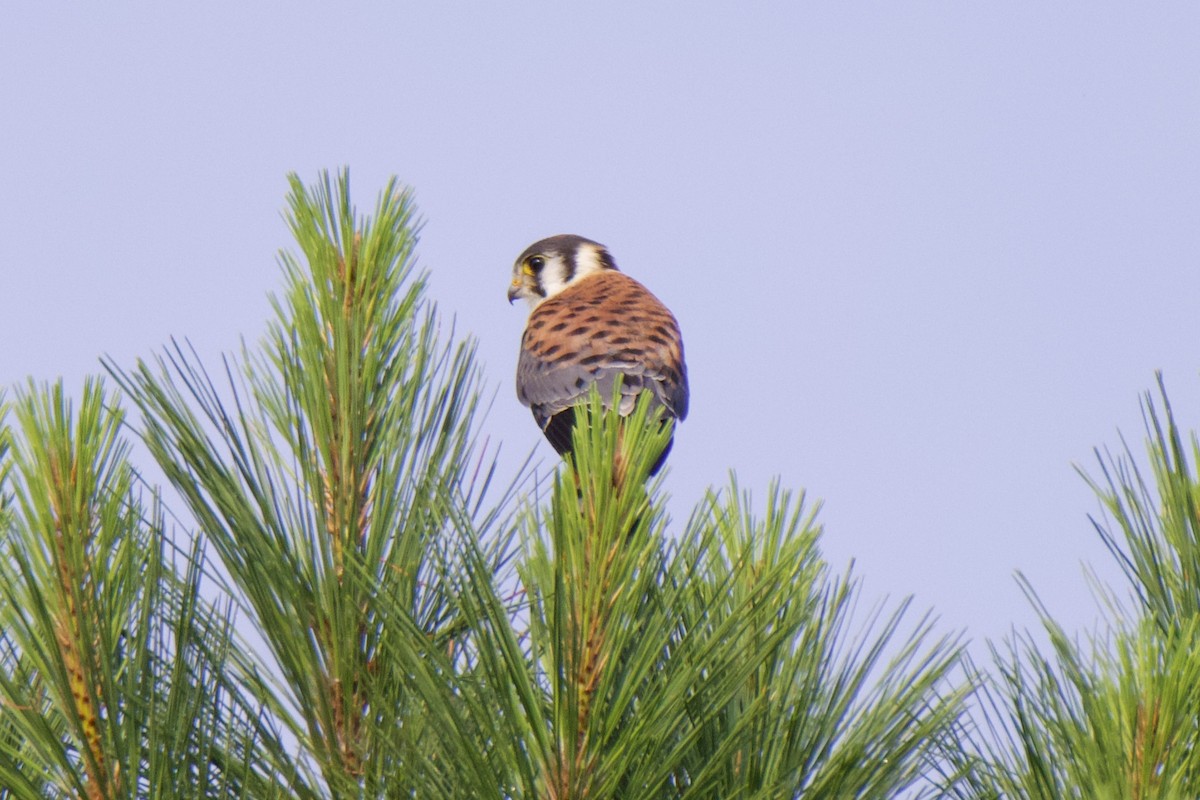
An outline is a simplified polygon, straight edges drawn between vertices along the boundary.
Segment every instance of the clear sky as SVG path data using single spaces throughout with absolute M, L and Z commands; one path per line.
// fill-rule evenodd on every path
M 771 476 L 824 501 L 824 553 L 839 571 L 853 557 L 869 598 L 910 594 L 979 641 L 1033 619 L 1011 575 L 1022 569 L 1068 626 L 1090 625 L 1095 610 L 1079 565 L 1086 560 L 1115 575 L 1087 517 L 1099 507 L 1072 465 L 1094 466 L 1093 446 L 1119 446 L 1118 429 L 1141 452 L 1140 396 L 1163 368 L 1179 415 L 1194 426 L 1200 409 L 1200 8 L 1196 3 L 710 3 L 502 4 L 206 4 L 183 8 L 145 3 L 8 8 L 0 28 L 0 384 L 62 376 L 75 388 L 105 353 L 124 365 L 157 352 L 170 336 L 189 337 L 208 360 L 260 336 L 280 277 L 274 254 L 291 243 L 281 218 L 289 170 L 311 183 L 320 169 L 349 165 L 359 206 L 366 211 L 390 174 L 414 187 L 426 224 L 419 253 L 440 307 L 477 339 L 495 401 L 484 430 L 512 465 L 536 445 L 545 470 L 555 461 L 511 389 L 525 309 L 505 302 L 511 262 L 534 239 L 569 231 L 597 239 L 675 311 L 684 331 L 692 388 L 692 414 L 679 430 L 666 481 L 676 522 L 731 469 L 761 498 Z

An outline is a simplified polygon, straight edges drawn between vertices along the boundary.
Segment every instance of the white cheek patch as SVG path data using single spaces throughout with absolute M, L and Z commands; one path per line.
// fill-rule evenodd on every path
M 598 245 L 588 243 L 579 247 L 576 254 L 576 279 L 603 271 L 604 266 L 600 258 Z
M 540 285 L 545 294 L 545 298 L 551 297 L 565 289 L 568 284 L 567 268 L 563 258 L 556 256 L 547 261 L 540 274 Z
M 574 269 L 571 273 L 563 256 L 557 254 L 548 258 L 538 277 L 539 285 L 545 296 L 530 298 L 532 307 L 546 299 L 554 296 L 579 279 L 604 271 L 606 267 L 601 255 L 602 251 L 598 245 L 588 243 L 580 246 L 574 254 Z

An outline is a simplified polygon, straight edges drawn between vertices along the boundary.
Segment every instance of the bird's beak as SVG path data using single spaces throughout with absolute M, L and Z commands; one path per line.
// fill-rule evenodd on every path
M 525 288 L 522 282 L 518 279 L 514 279 L 510 285 L 507 294 L 508 299 L 511 304 L 520 297 L 525 296 Z

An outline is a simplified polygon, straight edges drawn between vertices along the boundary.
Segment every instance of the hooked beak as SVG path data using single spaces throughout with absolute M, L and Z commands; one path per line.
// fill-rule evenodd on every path
M 513 279 L 506 294 L 511 305 L 517 298 L 526 298 L 531 296 L 533 290 L 528 281 L 519 277 Z

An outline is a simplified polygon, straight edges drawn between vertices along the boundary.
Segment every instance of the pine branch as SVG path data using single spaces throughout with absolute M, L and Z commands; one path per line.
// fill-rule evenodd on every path
M 1200 514 L 1194 464 L 1200 452 L 1193 435 L 1190 459 L 1159 375 L 1160 404 L 1147 394 L 1143 405 L 1152 478 L 1145 478 L 1128 446 L 1119 457 L 1098 451 L 1102 480 L 1087 479 L 1108 512 L 1108 518 L 1092 522 L 1128 580 L 1132 603 L 1124 603 L 1108 587 L 1096 587 L 1110 616 L 1102 630 L 1085 639 L 1069 636 L 1053 618 L 1025 579 L 1020 584 L 1039 614 L 1049 647 L 1027 634 L 1011 636 L 1003 647 L 993 646 L 994 675 L 982 695 L 986 725 L 961 731 L 947 758 L 956 768 L 947 783 L 954 796 L 966 798 L 1026 797 L 1031 798 L 1091 797 L 1172 798 L 1200 796 L 1200 731 L 1195 720 L 1200 704 L 1200 590 L 1195 579 L 1200 562 Z
M 461 635 L 447 576 L 452 567 L 441 558 L 453 533 L 451 515 L 460 506 L 485 519 L 494 512 L 482 504 L 489 481 L 475 484 L 471 463 L 479 388 L 473 342 L 440 342 L 438 315 L 424 297 L 424 279 L 415 272 L 413 254 L 418 230 L 411 193 L 389 182 L 370 217 L 359 215 L 351 202 L 349 176 L 344 172 L 335 179 L 326 174 L 311 188 L 292 176 L 288 220 L 300 252 L 280 254 L 286 288 L 273 302 L 276 315 L 261 348 L 225 365 L 226 384 L 217 384 L 193 354 L 178 346 L 155 365 L 141 363 L 130 373 L 113 370 L 144 414 L 147 445 L 218 552 L 273 658 L 255 671 L 281 673 L 286 699 L 261 695 L 304 746 L 334 795 L 376 796 L 401 776 L 437 782 L 443 779 L 420 764 L 434 758 L 426 731 L 424 700 L 412 690 L 413 675 L 390 653 L 450 646 Z M 492 563 L 504 561 L 502 536 L 492 544 Z
M 168 541 L 156 497 L 146 506 L 133 487 L 127 444 L 119 437 L 123 414 L 97 381 L 87 381 L 77 411 L 59 384 L 20 391 L 15 404 L 16 429 L 5 429 L 0 439 L 12 442 L 11 485 L 16 504 L 4 521 L 0 584 L 0 784 L 30 796 L 137 797 L 149 787 L 158 787 L 160 797 L 216 797 L 262 796 L 270 748 L 276 748 L 276 764 L 288 765 L 278 741 L 258 723 L 257 710 L 230 681 L 223 652 L 231 636 L 232 619 L 216 613 L 199 599 L 201 552 L 189 553 L 187 578 L 174 575 L 165 551 Z

